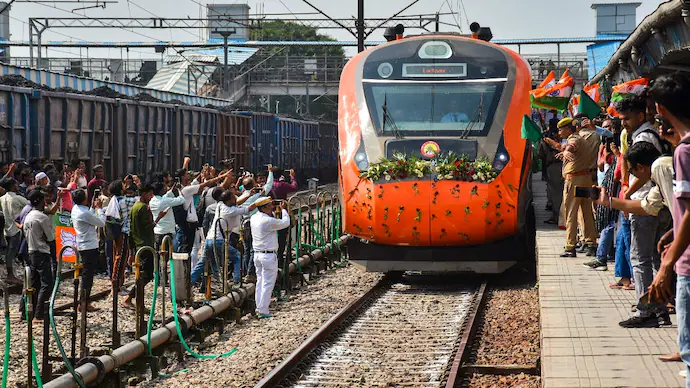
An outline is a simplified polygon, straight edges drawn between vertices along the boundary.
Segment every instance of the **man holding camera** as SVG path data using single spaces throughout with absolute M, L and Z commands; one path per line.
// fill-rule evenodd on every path
M 281 218 L 274 218 L 275 202 L 269 197 L 261 197 L 255 202 L 258 212 L 251 217 L 251 232 L 257 280 L 255 290 L 256 311 L 260 318 L 270 318 L 269 307 L 278 272 L 278 263 L 277 254 L 279 246 L 277 231 L 290 227 L 290 218 L 287 211 L 287 205 L 286 201 L 280 201 Z

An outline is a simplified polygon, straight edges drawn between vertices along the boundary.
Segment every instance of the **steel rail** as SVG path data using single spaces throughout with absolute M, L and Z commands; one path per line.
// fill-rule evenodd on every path
M 462 335 L 447 379 L 446 388 L 450 388 L 460 386 L 462 381 L 463 373 L 462 363 L 468 360 L 471 350 L 471 342 L 475 335 L 478 328 L 480 319 L 478 319 L 488 296 L 488 291 L 487 282 L 483 282 L 475 294 L 471 309 L 464 323 L 465 329 Z
M 282 362 L 260 381 L 255 386 L 255 388 L 270 387 L 276 387 L 283 380 L 287 377 L 289 373 L 313 351 L 325 341 L 331 334 L 368 301 L 372 299 L 378 292 L 390 285 L 390 276 L 386 276 L 368 290 L 347 305 L 325 323 L 296 349 Z

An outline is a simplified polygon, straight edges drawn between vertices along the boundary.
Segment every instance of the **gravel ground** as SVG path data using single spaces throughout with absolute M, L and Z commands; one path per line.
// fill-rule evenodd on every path
M 538 362 L 540 355 L 540 335 L 538 290 L 532 283 L 516 285 L 499 285 L 492 289 L 487 305 L 478 337 L 478 342 L 472 364 L 504 365 L 514 364 L 527 365 L 534 365 Z M 541 387 L 540 377 L 525 375 L 499 376 L 489 375 L 474 375 L 469 382 L 469 387 Z
M 170 365 L 169 372 L 184 368 L 188 371 L 169 378 L 160 378 L 142 383 L 142 387 L 248 387 L 254 385 L 276 366 L 337 311 L 356 298 L 378 281 L 381 275 L 362 272 L 349 265 L 349 267 L 325 274 L 312 284 L 289 295 L 288 301 L 271 304 L 271 310 L 274 318 L 266 320 L 258 320 L 248 316 L 243 317 L 240 325 L 230 324 L 222 337 L 215 334 L 208 337 L 205 344 L 210 345 L 203 350 L 202 354 L 227 352 L 237 346 L 237 352 L 227 358 L 200 361 L 187 358 L 183 365 Z

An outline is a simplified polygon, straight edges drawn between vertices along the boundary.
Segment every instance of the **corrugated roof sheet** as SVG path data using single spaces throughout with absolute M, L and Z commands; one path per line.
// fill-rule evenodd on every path
M 214 55 L 186 54 L 188 55 L 168 55 L 165 59 L 165 63 L 172 63 L 184 61 L 189 61 L 203 63 L 215 63 L 218 61 L 218 57 Z
M 259 49 L 250 47 L 242 47 L 228 46 L 228 65 L 238 65 L 243 63 L 256 53 Z M 197 55 L 217 58 L 220 63 L 224 62 L 224 47 L 219 47 L 217 48 L 212 48 L 204 50 L 200 50 L 190 51 L 190 55 Z M 209 43 L 218 43 L 216 39 L 209 39 Z M 222 44 L 222 39 L 219 43 Z
M 185 61 L 170 64 L 163 66 L 154 76 L 147 85 L 148 88 L 176 93 L 183 93 L 196 94 L 201 87 L 208 81 L 209 77 L 215 70 L 217 66 L 206 66 L 202 69 L 198 69 L 194 67 L 190 67 L 189 61 Z

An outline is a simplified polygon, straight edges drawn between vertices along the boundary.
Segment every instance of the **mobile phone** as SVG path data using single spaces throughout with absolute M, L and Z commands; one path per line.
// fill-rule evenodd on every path
M 95 189 L 94 192 L 94 197 L 97 198 L 101 195 L 101 189 Z
M 577 198 L 598 199 L 600 195 L 600 189 L 596 187 L 584 187 L 576 186 L 575 189 L 575 197 Z

